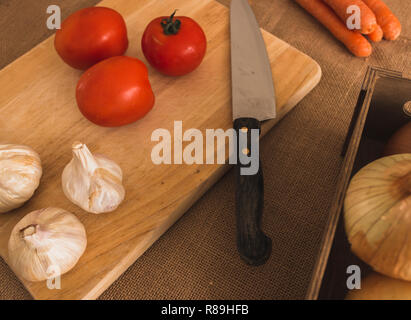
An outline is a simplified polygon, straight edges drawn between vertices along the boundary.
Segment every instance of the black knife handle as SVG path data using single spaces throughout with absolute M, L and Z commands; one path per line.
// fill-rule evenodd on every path
M 237 135 L 237 164 L 235 169 L 236 173 L 236 212 L 237 234 L 237 246 L 240 256 L 247 264 L 255 266 L 264 264 L 270 256 L 271 252 L 271 239 L 264 234 L 261 228 L 261 222 L 263 213 L 264 193 L 264 188 L 262 164 L 257 153 L 259 163 L 258 172 L 252 175 L 246 175 L 242 174 L 242 169 L 250 167 L 250 164 L 244 164 L 245 161 L 240 161 L 240 153 L 247 154 L 247 152 L 252 152 L 252 144 L 259 143 L 259 137 L 261 130 L 260 123 L 258 120 L 250 118 L 241 118 L 234 121 L 234 125 Z M 245 133 L 247 133 L 247 149 L 244 145 L 240 145 L 240 135 L 243 134 L 243 141 L 245 141 Z M 258 129 L 258 134 L 252 137 L 252 129 Z

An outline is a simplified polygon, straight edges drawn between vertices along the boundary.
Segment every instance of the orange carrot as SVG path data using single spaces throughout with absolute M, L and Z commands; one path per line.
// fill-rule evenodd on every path
M 377 27 L 372 33 L 371 32 L 368 36 L 369 39 L 374 42 L 380 42 L 382 40 L 383 36 L 383 31 L 382 29 L 378 24 Z
M 359 7 L 361 15 L 360 17 L 361 33 L 365 34 L 369 34 L 373 32 L 377 24 L 377 20 L 375 15 L 373 11 L 361 0 L 322 0 L 331 7 L 344 23 L 345 24 L 347 23 L 348 19 L 353 13 L 347 13 L 347 9 L 352 5 L 355 5 Z
M 384 34 L 384 38 L 388 40 L 394 40 L 398 38 L 401 32 L 402 27 L 400 22 L 398 19 L 391 11 L 383 1 L 379 0 L 363 0 L 368 7 L 373 11 L 376 16 L 378 24 L 380 25 L 382 29 Z
M 330 8 L 320 0 L 294 0 L 319 21 L 322 24 L 355 55 L 359 57 L 368 57 L 372 52 L 372 47 L 366 38 L 359 33 L 348 29 L 346 26 Z

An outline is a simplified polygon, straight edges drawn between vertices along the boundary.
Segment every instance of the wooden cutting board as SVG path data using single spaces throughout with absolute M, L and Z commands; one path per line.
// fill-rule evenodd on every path
M 76 214 L 86 227 L 88 238 L 88 247 L 76 267 L 61 277 L 61 290 L 48 290 L 46 282 L 32 283 L 21 280 L 35 299 L 95 299 L 113 282 L 204 194 L 229 169 L 228 165 L 153 165 L 150 152 L 157 142 L 151 142 L 151 134 L 155 129 L 164 128 L 173 133 L 174 120 L 183 121 L 183 131 L 194 127 L 201 130 L 221 128 L 225 130 L 232 127 L 229 34 L 229 9 L 213 0 L 105 0 L 99 5 L 113 8 L 121 13 L 127 22 L 130 44 L 127 54 L 144 60 L 140 47 L 142 33 L 147 23 L 157 16 L 168 15 L 177 7 L 180 15 L 192 16 L 203 27 L 208 39 L 208 52 L 200 68 L 190 75 L 179 78 L 164 77 L 150 68 L 150 78 L 156 97 L 156 106 L 143 120 L 122 128 L 104 128 L 96 126 L 84 119 L 76 107 L 75 88 L 81 73 L 65 65 L 57 55 L 53 47 L 53 37 L 46 40 L 20 58 L 0 71 L 0 142 L 30 145 L 39 153 L 42 159 L 44 172 L 40 186 L 31 200 L 20 209 L 0 215 L 0 253 L 7 263 L 7 243 L 13 226 L 27 213 L 45 207 L 61 207 Z M 119 209 L 112 213 L 96 215 L 86 213 L 66 199 L 61 188 L 61 175 L 64 167 L 71 160 L 71 146 L 74 141 L 81 141 L 87 144 L 92 152 L 102 153 L 112 158 L 122 167 L 125 178 L 126 199 Z M 315 61 L 267 32 L 263 31 L 272 66 L 277 98 L 278 118 L 263 124 L 263 135 L 290 111 L 321 79 L 321 69 Z

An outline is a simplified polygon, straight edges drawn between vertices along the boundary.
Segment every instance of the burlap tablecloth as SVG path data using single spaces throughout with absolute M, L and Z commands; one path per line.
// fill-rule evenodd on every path
M 102 295 L 101 299 L 297 299 L 304 298 L 310 279 L 328 214 L 342 161 L 340 153 L 365 71 L 369 65 L 395 69 L 411 77 L 411 0 L 385 0 L 403 24 L 403 33 L 396 42 L 384 41 L 374 46 L 374 53 L 370 59 L 355 58 L 310 16 L 291 0 L 253 0 L 253 8 L 262 27 L 314 58 L 322 66 L 323 76 L 321 83 L 283 120 L 263 139 L 261 148 L 265 179 L 265 206 L 264 229 L 273 240 L 272 256 L 266 265 L 256 268 L 248 267 L 238 258 L 235 243 L 234 190 L 234 177 L 231 171 L 219 182 L 196 204 Z M 47 5 L 57 3 L 49 0 L 0 0 L 0 69 L 43 40 L 52 33 L 45 27 Z M 30 299 L 31 297 L 4 262 L 0 258 L 0 299 Z M 64 17 L 80 8 L 96 4 L 98 0 L 60 0 L 60 4 Z M 220 0 L 228 6 L 230 0 Z

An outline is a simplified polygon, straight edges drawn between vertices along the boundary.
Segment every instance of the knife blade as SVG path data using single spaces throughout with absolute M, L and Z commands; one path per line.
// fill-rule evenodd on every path
M 253 12 L 247 1 L 248 0 L 232 0 L 231 5 L 231 54 L 232 76 L 233 119 L 248 117 L 254 118 L 260 121 L 271 119 L 276 117 L 276 105 L 273 81 L 270 63 L 264 41 L 259 27 Z
M 258 24 L 254 14 L 247 0 L 232 0 L 230 12 L 231 28 L 232 105 L 234 125 L 237 135 L 236 198 L 237 247 L 240 256 L 247 264 L 257 266 L 265 263 L 271 255 L 271 239 L 265 235 L 261 228 L 261 223 L 263 214 L 264 192 L 264 186 L 262 166 L 259 155 L 259 137 L 261 130 L 261 121 L 276 118 L 276 106 L 275 93 L 270 63 L 264 41 Z M 257 155 L 258 169 L 252 174 L 242 174 L 246 169 L 252 167 L 252 161 Z M 244 161 L 248 156 L 250 161 Z

